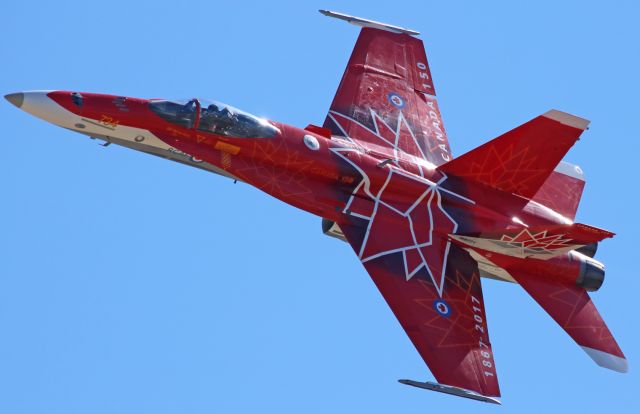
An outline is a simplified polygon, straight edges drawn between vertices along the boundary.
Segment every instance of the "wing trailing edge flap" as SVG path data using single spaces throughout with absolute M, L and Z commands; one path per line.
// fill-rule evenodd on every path
M 479 182 L 493 188 L 523 196 L 532 199 L 583 132 L 588 127 L 589 121 L 570 114 L 555 110 L 551 110 L 513 129 L 469 152 L 438 167 L 439 170 L 447 174 Z
M 628 363 L 623 353 L 591 299 L 585 290 L 577 286 L 552 283 L 543 280 L 539 277 L 522 272 L 516 272 L 508 270 L 513 277 L 525 290 L 599 366 L 623 373 L 628 371 Z

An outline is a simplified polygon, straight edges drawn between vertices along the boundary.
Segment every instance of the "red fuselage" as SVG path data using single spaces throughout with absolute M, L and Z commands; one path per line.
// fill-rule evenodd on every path
M 190 128 L 167 121 L 148 108 L 151 100 L 100 94 L 55 91 L 48 93 L 48 97 L 70 112 L 86 120 L 92 120 L 102 131 L 98 134 L 106 139 L 118 137 L 118 130 L 124 126 L 147 131 L 171 147 L 211 164 L 240 180 L 258 188 L 282 201 L 321 217 L 340 223 L 343 219 L 342 209 L 360 178 L 356 171 L 346 170 L 331 148 L 353 148 L 347 155 L 356 159 L 373 183 L 385 180 L 387 174 L 380 164 L 395 157 L 392 149 L 371 145 L 366 148 L 340 137 L 334 137 L 276 122 L 268 121 L 278 129 L 275 136 L 248 138 L 221 135 L 198 130 L 198 118 Z M 480 233 L 498 228 L 507 229 L 522 226 L 513 221 L 514 217 L 530 226 L 566 224 L 561 216 L 535 202 L 480 185 L 449 178 L 443 187 L 451 193 L 442 200 L 464 217 L 463 227 L 457 230 L 462 233 Z M 433 167 L 414 157 L 401 155 L 399 163 L 392 166 L 415 176 L 417 180 L 407 180 L 402 187 L 393 187 L 395 202 L 410 203 L 424 190 L 424 185 L 433 185 L 443 179 L 443 174 Z M 305 136 L 312 136 L 319 145 L 315 150 L 305 144 Z M 452 194 L 457 194 L 474 202 L 470 203 Z M 82 98 L 82 104 L 78 105 L 77 95 Z M 89 131 L 76 129 L 80 132 L 90 135 Z

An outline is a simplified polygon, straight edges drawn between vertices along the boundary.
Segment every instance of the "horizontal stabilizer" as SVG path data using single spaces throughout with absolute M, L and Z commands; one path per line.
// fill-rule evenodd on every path
M 519 230 L 507 231 L 503 230 L 497 231 L 487 231 L 481 234 L 450 234 L 451 239 L 464 246 L 468 246 L 513 257 L 524 258 L 530 257 L 542 260 L 546 260 L 565 253 L 582 248 L 588 245 L 592 245 L 606 238 L 614 237 L 614 233 L 591 226 L 579 223 L 568 225 L 559 225 L 526 227 Z
M 516 194 L 531 199 L 535 195 L 588 125 L 590 121 L 556 110 L 551 110 L 473 150 L 438 167 L 438 169 L 446 174 L 469 179 L 503 191 Z
M 599 313 L 587 292 L 583 289 L 575 285 L 565 285 L 548 282 L 537 276 L 509 271 L 514 278 L 532 297 L 572 338 L 598 365 L 622 373 L 627 372 L 628 368 L 627 360 Z
M 572 232 L 569 234 L 576 240 L 580 240 L 586 244 L 592 242 L 597 242 L 615 236 L 615 233 L 611 232 L 607 230 L 584 224 L 580 223 L 576 223 L 572 225 Z
M 501 405 L 501 401 L 496 398 L 485 396 L 475 392 L 462 388 L 431 382 L 420 382 L 412 380 L 402 379 L 401 378 L 400 383 L 424 389 L 439 392 L 464 398 L 466 398 L 489 403 Z

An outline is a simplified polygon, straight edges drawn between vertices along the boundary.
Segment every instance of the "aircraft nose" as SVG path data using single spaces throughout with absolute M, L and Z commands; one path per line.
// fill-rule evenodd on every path
M 5 95 L 5 99 L 11 103 L 12 104 L 19 108 L 21 108 L 22 105 L 24 101 L 24 94 L 21 92 L 17 93 L 13 93 Z
M 6 99 L 14 105 L 24 111 L 39 118 L 60 126 L 69 127 L 69 123 L 73 124 L 75 118 L 72 113 L 66 110 L 47 95 L 56 91 L 27 91 L 25 92 L 13 93 L 5 96 Z

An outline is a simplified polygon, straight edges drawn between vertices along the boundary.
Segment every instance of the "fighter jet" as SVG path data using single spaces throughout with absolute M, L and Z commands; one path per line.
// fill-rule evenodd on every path
M 573 222 L 585 182 L 581 167 L 561 161 L 588 126 L 590 121 L 553 109 L 454 159 L 443 123 L 424 47 L 416 31 L 321 9 L 323 14 L 360 26 L 360 34 L 323 125 L 301 128 L 257 117 L 228 105 L 203 99 L 171 100 L 147 99 L 72 91 L 36 91 L 7 94 L 5 98 L 17 107 L 48 122 L 108 143 L 120 145 L 216 173 L 252 185 L 276 198 L 321 218 L 324 234 L 348 242 L 438 382 L 399 380 L 408 385 L 496 404 L 500 393 L 482 292 L 483 277 L 519 284 L 571 337 L 599 366 L 626 373 L 628 362 L 588 295 L 602 287 L 605 266 L 594 258 L 599 241 L 615 235 L 609 231 Z

